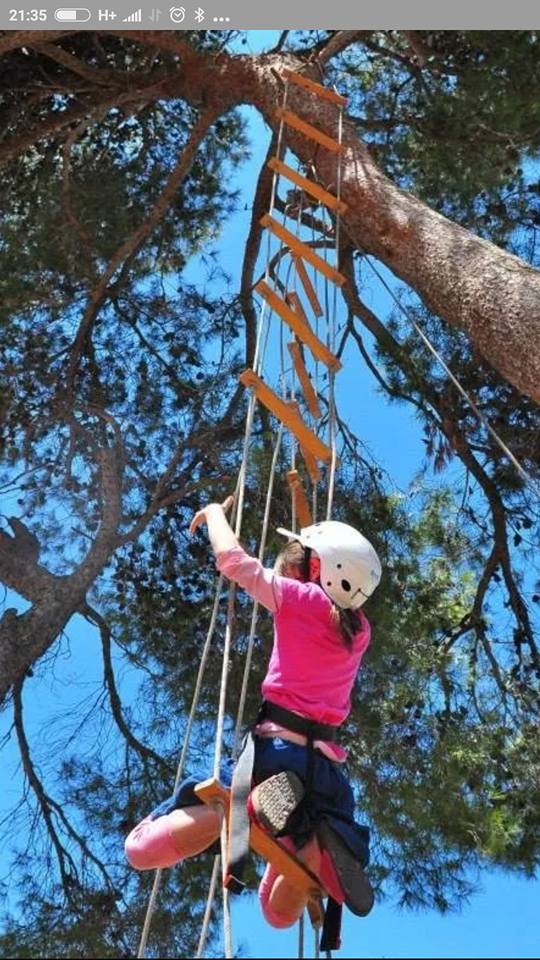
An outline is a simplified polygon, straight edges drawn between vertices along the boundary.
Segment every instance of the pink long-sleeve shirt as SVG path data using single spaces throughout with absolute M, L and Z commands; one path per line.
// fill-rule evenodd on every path
M 352 688 L 364 653 L 370 642 L 370 626 L 363 612 L 359 611 L 360 629 L 353 639 L 352 650 L 346 649 L 339 630 L 331 621 L 332 602 L 319 585 L 280 576 L 238 546 L 217 554 L 217 566 L 219 571 L 245 589 L 255 599 L 274 614 L 274 642 L 268 669 L 262 685 L 263 698 L 322 724 L 340 725 L 350 713 Z M 316 742 L 316 746 L 332 759 L 342 761 L 346 759 L 346 752 L 336 744 Z M 263 732 L 284 734 L 282 729 L 266 721 Z M 305 744 L 305 738 L 287 731 L 288 739 Z

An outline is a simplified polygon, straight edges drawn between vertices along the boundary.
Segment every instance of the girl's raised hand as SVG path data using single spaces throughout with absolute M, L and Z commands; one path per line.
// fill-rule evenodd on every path
M 222 510 L 225 515 L 232 506 L 235 499 L 234 495 L 230 495 L 220 504 L 212 503 L 201 509 L 195 513 L 190 524 L 189 531 L 192 535 L 198 528 L 198 527 L 207 522 L 207 511 L 212 508 L 217 507 Z

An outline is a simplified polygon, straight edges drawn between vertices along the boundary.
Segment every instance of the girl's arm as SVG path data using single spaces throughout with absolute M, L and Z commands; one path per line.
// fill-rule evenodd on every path
M 234 496 L 229 496 L 222 504 L 212 503 L 197 512 L 192 519 L 189 530 L 192 535 L 203 522 L 207 524 L 209 537 L 213 551 L 216 555 L 239 545 L 238 540 L 227 519 L 226 514 L 234 502 Z
M 247 554 L 240 544 L 225 515 L 234 501 L 234 497 L 230 496 L 221 504 L 213 503 L 198 511 L 193 518 L 190 525 L 190 532 L 194 533 L 199 526 L 206 523 L 212 548 L 218 559 L 217 568 L 227 577 L 240 585 L 255 599 L 272 612 L 279 608 L 281 601 L 281 578 L 276 576 L 273 571 L 265 568 L 258 559 Z

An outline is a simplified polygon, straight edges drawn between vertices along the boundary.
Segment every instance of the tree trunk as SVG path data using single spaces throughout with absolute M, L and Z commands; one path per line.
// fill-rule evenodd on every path
M 33 604 L 27 611 L 18 615 L 14 609 L 7 609 L 0 620 L 0 705 L 12 686 L 49 648 L 65 628 L 74 614 L 85 604 L 87 592 L 109 560 L 117 545 L 116 539 L 101 538 L 98 544 L 94 544 L 89 557 L 70 576 L 56 576 L 33 561 L 17 558 L 9 547 L 9 536 L 0 541 L 0 580 Z

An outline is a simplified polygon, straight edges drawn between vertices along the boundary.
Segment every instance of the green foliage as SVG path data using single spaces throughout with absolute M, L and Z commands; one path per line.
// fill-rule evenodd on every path
M 538 35 L 533 31 L 434 31 L 420 33 L 428 61 L 421 70 L 404 34 L 393 32 L 375 35 L 359 57 L 355 47 L 345 53 L 335 72 L 336 80 L 351 98 L 352 112 L 358 116 L 359 131 L 371 143 L 379 160 L 394 179 L 454 219 L 501 244 L 506 242 L 517 228 L 530 235 L 538 224 L 537 184 L 531 174 L 530 161 L 537 159 L 540 146 L 539 105 L 535 94 L 539 81 Z
M 240 200 L 231 184 L 248 151 L 243 119 L 235 111 L 216 119 L 164 215 L 124 269 L 118 268 L 76 357 L 72 380 L 68 366 L 96 278 L 152 212 L 200 113 L 180 98 L 142 97 L 142 90 L 181 69 L 176 54 L 155 53 L 117 37 L 80 34 L 62 39 L 62 48 L 92 68 L 113 70 L 129 85 L 141 76 L 141 103 L 107 109 L 74 138 L 66 180 L 65 130 L 21 151 L 9 168 L 0 205 L 0 380 L 1 480 L 41 544 L 40 563 L 59 575 L 78 568 L 101 531 L 103 520 L 103 451 L 115 449 L 120 480 L 121 538 L 105 556 L 88 598 L 111 630 L 121 705 L 112 715 L 113 696 L 92 680 L 69 716 L 55 718 L 50 735 L 31 745 L 35 768 L 46 782 L 57 846 L 43 827 L 43 809 L 33 796 L 9 820 L 13 861 L 11 915 L 6 918 L 0 949 L 4 956 L 134 956 L 152 879 L 129 870 L 121 853 L 124 834 L 171 790 L 214 598 L 215 568 L 205 537 L 185 535 L 190 516 L 203 499 L 220 499 L 234 484 L 240 461 L 245 408 L 234 388 L 244 344 L 244 314 L 211 246 Z M 362 816 L 374 830 L 373 875 L 381 891 L 408 906 L 449 910 L 471 893 L 470 871 L 491 862 L 534 874 L 540 850 L 538 711 L 540 671 L 534 644 L 537 505 L 396 311 L 385 323 L 391 340 L 373 350 L 393 402 L 412 402 L 426 441 L 426 459 L 407 495 L 394 486 L 349 432 L 339 467 L 334 515 L 364 529 L 383 559 L 384 581 L 366 608 L 374 636 L 355 691 L 346 736 Z M 538 59 L 534 32 L 433 32 L 421 36 L 430 56 L 421 70 L 402 34 L 386 30 L 349 49 L 328 68 L 328 77 L 347 93 L 359 128 L 392 178 L 473 230 L 511 247 L 534 263 L 539 193 L 533 165 L 538 153 Z M 497 430 L 535 476 L 538 469 L 538 410 L 481 363 L 465 339 L 414 303 L 414 315 Z M 22 137 L 26 123 L 69 109 L 65 69 L 41 53 L 16 51 L 0 63 L 5 135 Z M 210 864 L 204 858 L 168 873 L 152 931 L 151 955 L 192 956 L 200 926 Z M 209 665 L 204 679 L 187 772 L 207 773 L 213 744 L 226 607 L 223 596 Z M 256 419 L 242 536 L 249 549 L 257 550 L 271 455 L 268 420 Z M 237 597 L 224 749 L 231 752 L 252 604 Z M 246 716 L 254 716 L 271 641 L 272 623 L 264 611 L 258 621 Z M 496 567 L 480 604 L 477 600 L 494 538 L 485 496 L 493 508 L 513 565 Z M 278 466 L 270 529 L 290 523 L 284 457 Z M 25 697 L 54 675 L 55 656 L 68 654 L 60 640 L 25 684 Z M 453 472 L 463 437 L 480 464 L 485 484 Z M 191 34 L 190 42 L 216 54 L 231 36 L 210 31 Z M 188 262 L 197 255 L 207 274 L 197 285 L 186 279 Z M 292 47 L 309 52 L 316 38 L 309 32 L 289 38 Z M 57 92 L 35 99 L 35 84 L 44 78 Z M 164 493 L 158 509 L 146 513 L 157 491 Z M 279 551 L 279 539 L 270 535 L 269 557 Z M 448 472 L 434 485 L 429 468 Z

